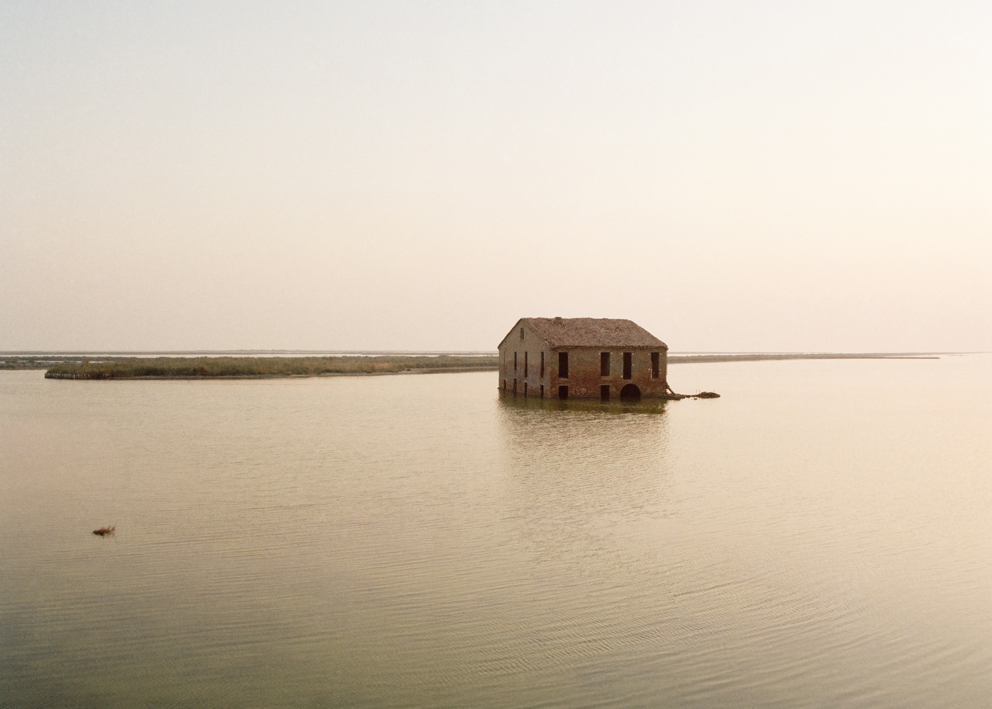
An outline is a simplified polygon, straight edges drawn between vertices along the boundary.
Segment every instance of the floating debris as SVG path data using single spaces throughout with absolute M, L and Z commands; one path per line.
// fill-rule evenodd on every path
M 94 535 L 102 536 L 111 535 L 115 533 L 116 526 L 105 526 L 107 527 L 102 527 L 93 531 Z
M 695 399 L 707 399 L 720 398 L 720 396 L 717 392 L 706 391 L 695 394 L 679 394 L 670 389 L 667 390 L 668 394 L 667 398 L 672 400 Z

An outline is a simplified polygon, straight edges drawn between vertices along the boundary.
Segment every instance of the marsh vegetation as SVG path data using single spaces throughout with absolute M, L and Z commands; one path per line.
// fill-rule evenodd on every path
M 386 374 L 425 372 L 480 371 L 497 369 L 499 359 L 495 356 L 447 355 L 393 355 L 367 356 L 257 357 L 162 357 L 72 361 L 63 362 L 49 368 L 45 378 L 62 379 L 204 378 L 249 378 L 307 376 Z
M 70 356 L 56 355 L 2 355 L 0 358 L 0 370 L 28 370 L 47 369 L 57 364 L 67 361 L 82 361 L 83 358 L 74 358 Z

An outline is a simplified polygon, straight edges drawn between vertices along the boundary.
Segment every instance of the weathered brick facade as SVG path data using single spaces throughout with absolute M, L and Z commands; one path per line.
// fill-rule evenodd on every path
M 555 398 L 582 398 L 613 399 L 629 396 L 633 398 L 667 398 L 671 393 L 667 383 L 667 345 L 630 320 L 578 318 L 524 318 L 519 321 L 499 345 L 500 364 L 499 389 L 522 395 Z

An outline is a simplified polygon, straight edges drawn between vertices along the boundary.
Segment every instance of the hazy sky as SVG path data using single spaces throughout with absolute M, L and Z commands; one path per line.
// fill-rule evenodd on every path
M 668 343 L 672 350 L 883 351 L 992 350 L 992 3 L 916 2 L 445 2 L 0 2 L 0 349 L 493 349 L 519 316 L 631 317 Z

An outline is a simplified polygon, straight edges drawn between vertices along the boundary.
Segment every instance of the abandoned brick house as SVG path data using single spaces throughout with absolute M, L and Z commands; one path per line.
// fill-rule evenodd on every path
M 665 397 L 670 392 L 667 382 L 667 345 L 632 321 L 624 319 L 557 318 L 522 318 L 499 344 L 501 390 L 531 396 L 558 398 L 638 399 L 642 397 Z

